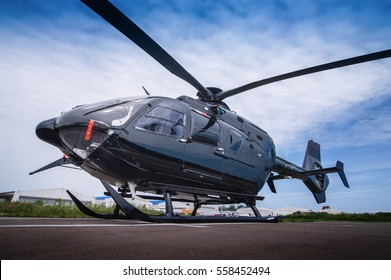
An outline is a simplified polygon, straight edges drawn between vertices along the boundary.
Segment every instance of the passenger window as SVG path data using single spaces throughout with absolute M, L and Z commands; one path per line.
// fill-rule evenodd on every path
M 191 140 L 205 143 L 213 145 L 219 145 L 219 125 L 216 120 L 210 117 L 205 114 L 205 115 L 192 111 L 192 127 Z
M 175 102 L 170 102 L 164 101 L 147 113 L 138 119 L 135 125 L 136 129 L 155 133 L 165 135 L 180 137 L 184 137 L 185 127 L 185 117 L 186 117 L 184 108 L 178 107 L 177 103 L 176 106 L 169 106 Z M 173 107 L 168 109 L 168 106 Z
M 244 139 L 241 134 L 233 130 L 230 130 L 230 141 L 231 139 L 230 147 L 232 151 L 237 152 L 239 151 L 242 145 Z
M 251 139 L 255 140 L 259 145 L 262 145 L 262 143 L 264 140 L 263 134 L 264 135 L 267 133 L 262 130 L 254 125 L 250 123 L 247 127 L 249 131 L 247 132 L 251 133 L 252 136 L 256 136 L 255 137 Z

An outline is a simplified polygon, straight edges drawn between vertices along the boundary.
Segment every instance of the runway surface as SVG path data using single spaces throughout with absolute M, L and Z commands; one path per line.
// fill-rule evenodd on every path
M 101 259 L 161 259 L 165 260 L 176 259 L 214 259 L 223 260 L 228 259 L 301 260 L 376 259 L 391 259 L 391 223 L 326 222 L 318 223 L 239 224 L 154 224 L 135 221 L 110 221 L 95 219 L 62 219 L 40 218 L 0 218 L 0 256 L 2 260 L 21 259 L 54 259 L 63 260 L 86 259 L 92 260 Z

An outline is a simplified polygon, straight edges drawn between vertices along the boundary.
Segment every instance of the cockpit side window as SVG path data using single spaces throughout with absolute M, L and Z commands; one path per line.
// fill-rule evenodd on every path
M 135 124 L 135 129 L 145 131 L 168 136 L 183 137 L 185 132 L 185 127 L 186 119 L 185 108 L 184 108 L 175 102 L 163 101 L 147 113 L 139 118 Z
M 192 120 L 192 127 L 191 140 L 208 144 L 215 145 L 219 145 L 219 123 L 212 117 L 193 111 L 191 112 Z

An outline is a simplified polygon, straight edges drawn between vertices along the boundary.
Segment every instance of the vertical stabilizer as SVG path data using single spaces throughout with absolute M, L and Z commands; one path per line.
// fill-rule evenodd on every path
M 315 165 L 319 164 L 320 166 L 321 160 L 320 149 L 320 145 L 312 140 L 309 140 L 308 143 L 306 152 L 305 157 L 303 163 L 303 169 L 307 170 L 311 170 L 314 169 L 314 165 Z
M 312 175 L 307 178 L 303 182 L 311 192 L 312 192 L 317 203 L 324 203 L 326 200 L 325 190 L 326 190 L 329 182 L 328 177 L 326 174 L 319 173 L 319 174 Z M 320 145 L 312 140 L 309 139 L 306 152 L 303 163 L 303 170 L 315 170 L 322 169 L 320 149 Z

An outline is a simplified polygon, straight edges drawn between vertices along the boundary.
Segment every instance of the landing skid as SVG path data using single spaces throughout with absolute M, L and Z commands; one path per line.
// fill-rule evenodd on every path
M 134 218 L 127 215 L 115 214 L 105 214 L 97 213 L 86 206 L 69 191 L 67 190 L 68 195 L 69 195 L 75 204 L 81 212 L 87 215 L 95 218 L 108 219 L 134 219 Z
M 196 215 L 188 216 L 175 216 L 172 211 L 171 194 L 169 193 L 165 195 L 167 208 L 167 216 L 158 216 L 145 214 L 136 208 L 127 201 L 105 181 L 101 180 L 102 183 L 113 199 L 125 215 L 121 215 L 117 213 L 115 214 L 101 214 L 97 213 L 86 206 L 69 191 L 67 192 L 81 212 L 92 217 L 106 219 L 135 219 L 147 222 L 160 223 L 266 223 L 264 222 L 273 223 L 277 223 L 278 221 L 277 217 L 261 217 L 258 211 L 253 204 L 251 207 L 255 213 L 259 214 L 254 217 L 235 217 L 213 216 L 194 216 Z

